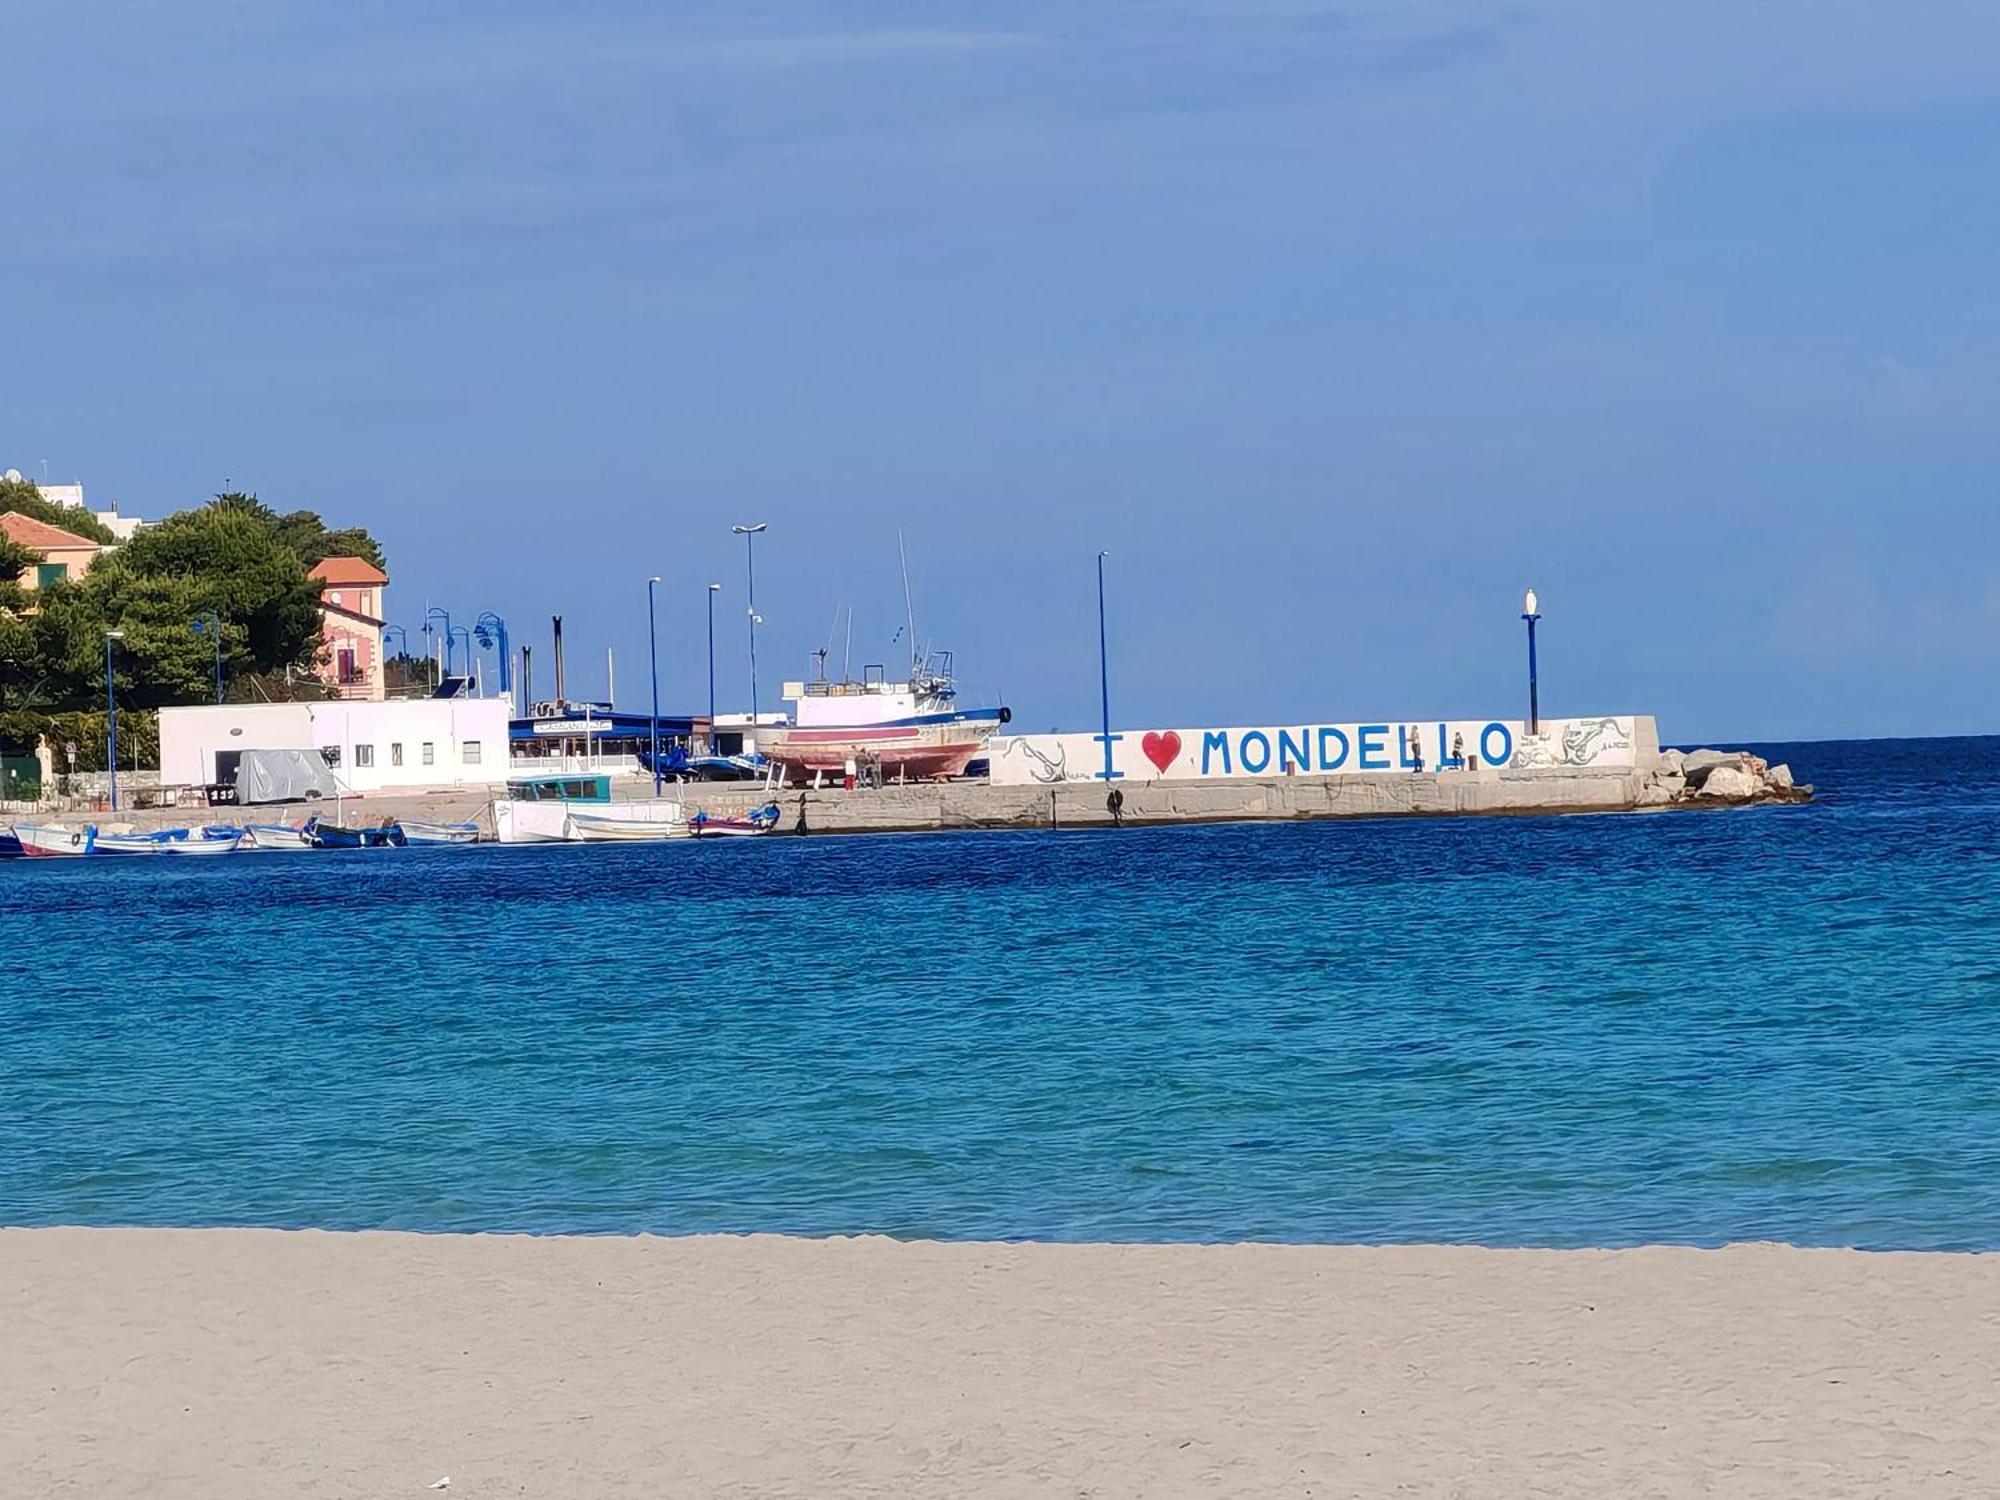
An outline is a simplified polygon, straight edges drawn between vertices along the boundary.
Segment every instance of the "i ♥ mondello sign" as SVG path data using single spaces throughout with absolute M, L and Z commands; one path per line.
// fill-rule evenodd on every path
M 991 780 L 1000 785 L 1048 785 L 1109 779 L 1143 781 L 1408 773 L 1488 767 L 1633 769 L 1639 762 L 1634 715 L 1542 720 L 1539 735 L 1529 736 L 1522 721 L 1489 720 L 1318 724 L 1276 727 L 1119 730 L 1109 734 L 1002 735 L 991 742 Z

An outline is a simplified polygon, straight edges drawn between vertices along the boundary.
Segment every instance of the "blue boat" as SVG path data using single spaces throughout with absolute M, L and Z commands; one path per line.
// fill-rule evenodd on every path
M 311 828 L 314 847 L 324 849 L 347 849 L 401 847 L 406 846 L 407 840 L 400 826 L 392 821 L 373 827 L 351 828 L 315 821 Z

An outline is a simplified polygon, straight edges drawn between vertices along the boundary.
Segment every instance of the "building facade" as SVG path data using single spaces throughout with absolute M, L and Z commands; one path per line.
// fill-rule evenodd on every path
M 35 591 L 60 581 L 74 581 L 86 574 L 103 549 L 94 541 L 17 512 L 0 513 L 0 536 L 37 554 L 38 561 L 24 572 L 19 581 L 26 590 Z
M 201 705 L 160 709 L 159 722 L 162 785 L 201 786 L 230 782 L 234 754 L 247 749 L 303 749 L 320 751 L 345 794 L 503 785 L 509 769 L 509 708 L 505 699 L 402 699 L 382 701 L 353 700 L 307 703 Z
M 311 570 L 310 577 L 319 584 L 324 649 L 319 667 L 320 679 L 343 698 L 382 701 L 386 695 L 383 647 L 385 574 L 361 557 L 342 556 L 326 558 Z

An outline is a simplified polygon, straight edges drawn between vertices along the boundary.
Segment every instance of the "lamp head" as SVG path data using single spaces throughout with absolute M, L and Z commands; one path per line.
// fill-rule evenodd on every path
M 763 532 L 767 529 L 768 523 L 757 523 L 753 525 L 731 525 L 732 533 L 742 535 L 751 535 Z
M 1523 616 L 1536 616 L 1539 612 L 1537 594 L 1533 588 L 1528 588 L 1525 593 L 1523 604 Z
M 719 592 L 723 585 L 717 582 L 711 582 L 708 586 L 709 593 Z
M 124 631 L 117 629 L 106 629 L 105 634 L 106 640 L 123 640 L 125 635 Z

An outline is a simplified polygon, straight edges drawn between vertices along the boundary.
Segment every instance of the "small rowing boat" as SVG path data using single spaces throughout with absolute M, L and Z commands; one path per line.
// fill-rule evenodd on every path
M 407 841 L 401 827 L 392 821 L 380 825 L 360 828 L 346 828 L 316 820 L 311 831 L 315 847 L 323 849 L 344 849 L 402 847 Z
M 472 822 L 436 823 L 413 820 L 404 820 L 399 824 L 408 843 L 417 846 L 451 846 L 478 843 L 480 831 L 478 825 Z
M 304 826 L 286 824 L 272 825 L 252 824 L 245 830 L 246 848 L 259 852 L 299 852 L 313 849 L 310 823 Z
M 234 853 L 243 845 L 247 836 L 241 829 L 208 827 L 197 830 L 198 836 L 169 837 L 160 839 L 157 852 L 165 855 L 186 856 L 210 856 Z M 176 830 L 184 835 L 186 830 Z
M 584 812 L 572 807 L 567 816 L 567 837 L 573 840 L 591 842 L 659 841 L 689 837 L 692 829 L 679 804 L 669 803 L 629 804 L 621 816 L 608 812 Z
M 719 816 L 705 812 L 697 812 L 689 821 L 690 832 L 695 838 L 729 836 L 749 836 L 770 833 L 781 818 L 781 810 L 775 802 L 739 815 Z

